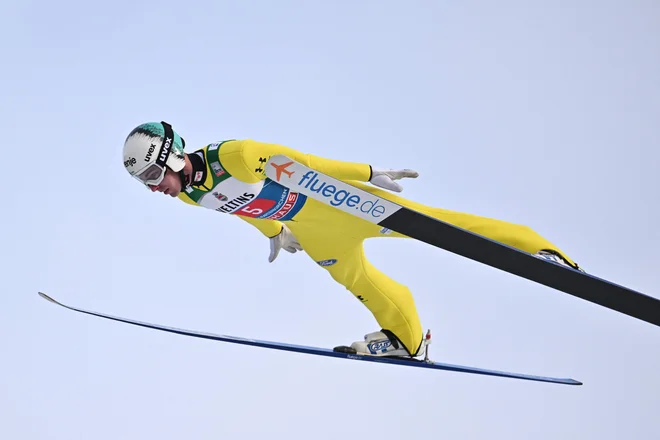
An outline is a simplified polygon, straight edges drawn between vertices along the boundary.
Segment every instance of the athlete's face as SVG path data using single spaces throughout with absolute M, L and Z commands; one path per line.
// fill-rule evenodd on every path
M 152 191 L 157 192 L 155 191 L 161 192 L 172 197 L 177 197 L 181 190 L 181 182 L 177 172 L 172 171 L 168 166 L 165 176 L 159 185 L 149 185 Z

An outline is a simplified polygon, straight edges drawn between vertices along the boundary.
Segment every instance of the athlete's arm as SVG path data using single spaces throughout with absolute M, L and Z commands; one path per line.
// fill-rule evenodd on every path
M 311 168 L 341 180 L 353 180 L 367 182 L 371 179 L 371 167 L 367 164 L 347 162 L 329 159 L 303 153 L 288 147 L 276 144 L 259 142 L 252 140 L 238 140 L 226 142 L 220 152 L 222 163 L 233 176 L 244 182 L 252 183 L 265 179 L 265 168 L 267 160 L 274 155 L 284 155 Z
M 262 219 L 258 219 L 237 215 L 237 217 L 243 220 L 257 228 L 258 230 L 268 238 L 272 238 L 276 236 L 281 232 L 283 227 L 283 223 L 277 220 Z

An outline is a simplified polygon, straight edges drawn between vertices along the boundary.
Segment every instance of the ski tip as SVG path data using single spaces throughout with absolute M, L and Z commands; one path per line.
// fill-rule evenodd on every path
M 60 304 L 59 303 L 49 296 L 42 292 L 38 292 L 39 295 L 43 298 L 53 303 L 58 304 Z
M 583 383 L 579 381 L 572 379 L 566 379 L 566 383 L 572 385 L 576 385 L 580 386 L 584 384 Z

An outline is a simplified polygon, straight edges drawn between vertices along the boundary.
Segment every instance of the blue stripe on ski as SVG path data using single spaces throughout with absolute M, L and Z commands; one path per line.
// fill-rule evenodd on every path
M 187 330 L 118 317 L 68 306 L 55 300 L 44 293 L 39 292 L 40 296 L 49 301 L 70 310 L 112 320 L 157 330 L 169 332 L 181 335 L 251 346 L 330 357 L 389 364 L 475 374 L 517 379 L 572 385 L 582 385 L 582 383 L 573 379 L 548 377 L 506 372 L 458 365 L 391 358 L 335 352 L 331 349 L 252 339 Z

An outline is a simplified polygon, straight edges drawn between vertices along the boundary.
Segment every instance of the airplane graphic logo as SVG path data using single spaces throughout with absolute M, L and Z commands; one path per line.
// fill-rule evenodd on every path
M 276 170 L 276 179 L 279 183 L 281 175 L 284 172 L 290 179 L 295 171 L 287 171 L 286 168 L 293 164 L 293 161 L 291 161 L 280 165 L 272 163 L 271 164 Z

